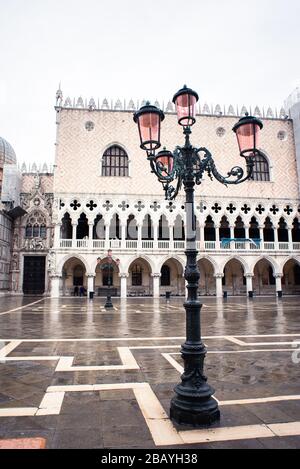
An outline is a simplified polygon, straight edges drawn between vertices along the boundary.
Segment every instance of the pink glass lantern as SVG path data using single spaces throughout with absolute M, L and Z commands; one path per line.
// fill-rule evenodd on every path
M 241 118 L 235 125 L 232 130 L 236 133 L 236 135 L 241 156 L 256 156 L 258 149 L 259 133 L 263 126 L 262 122 L 258 118 L 251 116 L 247 115 Z
M 161 122 L 164 118 L 164 114 L 161 110 L 147 102 L 145 106 L 141 107 L 134 115 L 134 120 L 138 125 L 139 132 L 141 144 L 140 147 L 144 150 L 148 151 L 152 153 L 158 148 L 160 147 L 160 128 Z
M 163 177 L 167 177 L 168 176 L 172 173 L 174 160 L 172 152 L 169 151 L 164 148 L 164 149 L 157 154 L 155 158 L 156 167 Z
M 185 86 L 175 94 L 173 98 L 173 103 L 175 103 L 178 121 L 179 124 L 185 127 L 191 126 L 195 123 L 196 119 L 196 103 L 199 99 L 197 93 L 184 85 Z

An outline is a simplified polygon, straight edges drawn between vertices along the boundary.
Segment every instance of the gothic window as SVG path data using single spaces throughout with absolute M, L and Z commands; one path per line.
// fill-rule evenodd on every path
M 69 213 L 65 213 L 62 219 L 60 234 L 61 239 L 72 239 L 72 226 L 71 219 Z
M 262 153 L 258 153 L 255 157 L 254 161 L 255 161 L 253 170 L 252 179 L 255 181 L 270 181 L 270 177 L 269 166 L 268 162 L 266 158 Z
M 31 238 L 32 236 L 32 226 L 31 224 L 27 224 L 25 233 L 25 237 L 27 238 Z
M 161 286 L 169 286 L 170 284 L 170 267 L 167 265 L 163 265 L 161 269 Z
M 132 286 L 142 286 L 142 269 L 140 265 L 136 264 L 135 264 L 132 270 Z
M 46 219 L 40 212 L 36 211 L 34 213 L 29 216 L 25 230 L 25 237 L 28 238 L 46 238 L 47 234 L 46 223 Z
M 215 229 L 214 221 L 210 215 L 208 215 L 205 222 L 204 231 L 204 237 L 205 241 L 214 241 L 216 240 Z
M 122 148 L 117 145 L 115 145 L 108 148 L 104 153 L 102 160 L 102 176 L 128 176 L 128 156 L 126 152 Z

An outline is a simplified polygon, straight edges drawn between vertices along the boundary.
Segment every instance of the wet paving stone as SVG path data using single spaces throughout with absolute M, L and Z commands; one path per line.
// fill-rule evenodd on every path
M 47 448 L 221 448 L 300 448 L 300 438 L 295 427 L 288 436 L 257 437 L 255 428 L 279 423 L 291 425 L 300 421 L 300 400 L 287 400 L 289 395 L 300 395 L 300 363 L 292 359 L 298 348 L 293 342 L 300 341 L 299 298 L 256 298 L 252 300 L 237 297 L 224 300 L 205 298 L 202 310 L 202 331 L 208 352 L 205 361 L 205 372 L 209 382 L 216 390 L 216 397 L 220 402 L 221 420 L 210 427 L 217 430 L 226 427 L 254 428 L 253 437 L 230 440 L 199 442 L 164 444 L 166 429 L 163 425 L 168 418 L 173 389 L 180 379 L 180 370 L 173 366 L 183 366 L 179 348 L 185 339 L 185 314 L 181 298 L 173 298 L 168 304 L 163 300 L 143 299 L 114 300 L 115 310 L 108 312 L 103 309 L 103 299 L 71 298 L 58 299 L 9 297 L 1 299 L 0 312 L 0 350 L 12 341 L 21 340 L 8 354 L 10 361 L 0 360 L 0 438 L 45 437 Z M 1 411 L 12 412 L 21 408 L 39 408 L 48 415 L 18 415 L 4 416 Z M 257 402 L 222 405 L 222 401 L 269 398 L 278 396 L 278 401 Z M 71 357 L 71 369 L 59 371 L 64 358 Z M 196 429 L 174 425 L 179 433 Z M 64 386 L 55 392 L 49 392 L 49 386 Z M 126 357 L 124 364 L 117 347 L 125 352 Z M 34 357 L 58 357 L 46 361 Z M 105 387 L 91 390 L 92 385 Z M 67 386 L 80 386 L 71 391 Z M 162 437 L 161 443 L 154 442 Z

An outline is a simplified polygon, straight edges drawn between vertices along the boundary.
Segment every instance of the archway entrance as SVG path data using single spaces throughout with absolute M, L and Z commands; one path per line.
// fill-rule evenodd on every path
M 86 269 L 82 261 L 76 257 L 72 257 L 65 262 L 63 266 L 62 273 L 62 291 L 63 295 L 72 296 L 85 296 L 87 291 L 87 284 Z
M 282 288 L 283 294 L 300 294 L 300 263 L 293 259 L 289 259 L 285 264 L 283 268 Z
M 183 268 L 179 261 L 173 258 L 170 258 L 165 261 L 161 268 L 160 287 L 160 295 L 164 295 L 168 290 L 174 296 L 179 296 L 185 294 L 185 282 L 183 276 Z
M 256 264 L 254 268 L 253 288 L 256 295 L 261 295 L 276 294 L 276 286 L 275 288 L 276 283 L 275 278 L 273 274 L 273 268 L 270 262 L 266 259 L 260 259 Z
M 200 271 L 199 292 L 200 295 L 205 295 L 207 296 L 216 294 L 216 286 L 214 276 L 214 268 L 212 263 L 207 259 L 203 258 L 203 259 L 198 260 L 197 264 Z
M 222 280 L 225 292 L 226 290 L 228 294 L 233 296 L 238 295 L 246 295 L 246 280 L 244 276 L 244 269 L 242 263 L 237 259 L 230 259 L 224 267 L 224 276 Z
M 153 287 L 151 275 L 152 270 L 150 265 L 145 259 L 141 258 L 137 258 L 131 263 L 128 270 L 129 274 L 128 281 L 128 296 L 152 296 L 153 292 Z
M 110 289 L 110 296 L 120 296 L 120 282 L 118 262 L 111 257 L 106 257 L 100 260 L 99 258 L 95 271 L 95 291 L 96 295 L 101 296 L 107 296 Z

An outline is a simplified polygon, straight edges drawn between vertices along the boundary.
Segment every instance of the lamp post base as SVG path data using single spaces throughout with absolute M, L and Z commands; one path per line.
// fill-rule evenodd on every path
M 220 419 L 220 412 L 218 408 L 218 403 L 214 398 L 210 397 L 209 399 L 199 403 L 199 399 L 193 399 L 191 398 L 182 400 L 178 397 L 174 397 L 171 401 L 170 414 L 170 418 L 176 423 L 180 425 L 191 425 L 195 427 L 205 425 L 209 425 Z
M 106 308 L 113 308 L 113 305 L 111 300 L 111 296 L 107 296 L 106 302 L 104 306 Z

